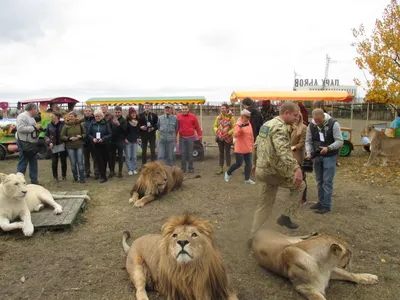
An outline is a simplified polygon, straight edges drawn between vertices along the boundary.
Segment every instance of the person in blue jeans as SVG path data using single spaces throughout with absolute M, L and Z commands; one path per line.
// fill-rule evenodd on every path
M 137 141 L 139 137 L 140 132 L 140 128 L 138 116 L 136 110 L 130 106 L 128 116 L 126 117 L 127 125 L 127 135 L 125 141 L 125 147 L 126 163 L 128 171 L 128 175 L 138 174 L 137 169 Z
M 171 105 L 168 104 L 164 106 L 164 114 L 159 117 L 157 127 L 159 128 L 158 145 L 158 160 L 163 160 L 167 165 L 172 166 L 173 164 L 174 149 L 176 144 L 176 135 L 178 131 L 178 121 L 177 116 L 172 114 Z
M 338 151 L 343 146 L 343 139 L 339 123 L 333 119 L 320 108 L 318 108 L 313 110 L 312 114 L 313 118 L 307 129 L 306 140 L 306 152 L 308 158 L 314 158 L 314 167 L 318 190 L 318 203 L 312 206 L 311 209 L 315 209 L 316 213 L 323 214 L 331 211 L 332 201 L 333 183 L 335 174 Z
M 40 124 L 36 124 L 35 117 L 37 116 L 38 110 L 36 104 L 30 103 L 25 106 L 25 112 L 18 115 L 16 122 L 16 127 L 17 131 L 16 135 L 17 139 L 17 144 L 19 151 L 19 157 L 18 161 L 17 172 L 23 173 L 25 175 L 28 164 L 29 164 L 29 172 L 30 180 L 32 184 L 39 184 L 38 179 L 38 171 L 37 152 L 33 150 L 29 152 L 24 150 L 25 147 L 29 147 L 37 144 L 39 136 Z
M 73 111 L 66 116 L 65 124 L 61 132 L 61 140 L 65 142 L 65 146 L 67 150 L 70 160 L 73 177 L 73 181 L 77 183 L 78 179 L 77 164 L 79 171 L 79 180 L 81 183 L 85 183 L 85 177 L 84 154 L 84 150 L 83 148 L 85 140 L 86 132 L 85 127 L 80 121 L 77 117 L 77 114 Z

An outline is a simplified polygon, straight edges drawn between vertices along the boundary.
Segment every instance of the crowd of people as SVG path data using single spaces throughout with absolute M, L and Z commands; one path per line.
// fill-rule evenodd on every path
M 290 189 L 290 195 L 283 212 L 277 220 L 277 224 L 293 229 L 299 226 L 292 221 L 300 206 L 307 202 L 307 188 L 306 173 L 303 166 L 305 160 L 312 160 L 317 182 L 318 203 L 310 207 L 320 214 L 331 211 L 333 184 L 339 151 L 343 144 L 343 140 L 340 125 L 321 108 L 315 108 L 312 112 L 312 118 L 310 123 L 307 111 L 302 103 L 285 102 L 281 105 L 277 117 L 273 106 L 267 101 L 262 104 L 260 110 L 250 98 L 242 100 L 243 108 L 237 121 L 227 104 L 220 105 L 220 113 L 214 121 L 215 140 L 218 145 L 219 155 L 218 175 L 224 174 L 224 181 L 229 182 L 235 171 L 245 163 L 244 173 L 244 184 L 259 184 L 259 202 L 254 218 L 250 238 L 267 220 L 272 210 L 279 187 Z M 65 115 L 63 121 L 61 114 L 55 110 L 51 112 L 51 121 L 46 128 L 45 140 L 52 152 L 52 170 L 54 180 L 59 181 L 58 166 L 61 161 L 61 180 L 67 180 L 67 157 L 69 157 L 73 181 L 84 183 L 91 175 L 91 165 L 93 165 L 94 177 L 103 183 L 113 176 L 123 177 L 123 167 L 125 162 L 129 176 L 138 174 L 137 153 L 139 139 L 141 140 L 142 156 L 142 166 L 147 163 L 147 148 L 149 143 L 151 161 L 160 160 L 171 166 L 175 163 L 175 148 L 178 142 L 181 154 L 181 167 L 184 172 L 194 173 L 193 154 L 195 135 L 201 140 L 202 132 L 197 117 L 189 111 L 189 106 L 183 104 L 181 113 L 177 114 L 171 105 L 165 104 L 163 114 L 159 116 L 153 112 L 151 104 L 146 102 L 143 113 L 138 114 L 133 107 L 129 108 L 126 118 L 122 115 L 122 107 L 116 106 L 111 114 L 107 105 L 102 105 L 100 109 L 94 111 L 89 107 L 85 107 L 83 120 L 73 110 Z M 40 129 L 35 120 L 37 109 L 36 104 L 28 104 L 17 119 L 17 139 L 20 152 L 17 171 L 24 173 L 29 165 L 31 183 L 38 184 L 37 161 L 34 145 L 38 139 Z M 231 151 L 232 147 L 235 155 L 235 162 L 231 165 Z M 118 161 L 118 173 L 114 172 Z M 158 151 L 156 155 L 156 140 Z
M 123 169 L 125 163 L 129 175 L 138 174 L 137 161 L 138 142 L 141 141 L 142 157 L 142 166 L 147 163 L 147 147 L 150 147 L 150 161 L 160 160 L 171 166 L 175 163 L 175 147 L 179 141 L 181 156 L 181 167 L 184 172 L 194 173 L 193 157 L 195 134 L 201 140 L 202 132 L 196 115 L 190 113 L 188 105 L 183 105 L 181 113 L 177 115 L 170 104 L 164 105 L 164 114 L 159 116 L 151 110 L 151 103 L 144 103 L 144 112 L 138 114 L 134 107 L 130 107 L 126 119 L 122 114 L 122 108 L 118 106 L 114 107 L 113 113 L 109 112 L 107 105 L 101 105 L 100 109 L 93 111 L 91 107 L 85 107 L 84 116 L 81 120 L 73 110 L 62 116 L 56 106 L 49 108 L 51 121 L 45 130 L 45 141 L 52 153 L 52 171 L 54 180 L 59 182 L 58 166 L 61 161 L 61 180 L 67 180 L 67 156 L 69 158 L 73 181 L 83 183 L 91 176 L 93 169 L 94 177 L 103 183 L 113 176 L 123 177 Z M 40 131 L 44 130 L 37 124 L 38 110 L 36 104 L 27 104 L 24 112 L 17 117 L 17 141 L 20 152 L 17 171 L 25 174 L 26 170 L 29 165 L 31 183 L 39 184 L 37 166 L 37 144 Z M 156 135 L 158 131 L 158 152 L 156 156 Z M 116 166 L 118 162 L 118 169 L 116 174 Z M 107 167 L 109 171 L 107 176 Z

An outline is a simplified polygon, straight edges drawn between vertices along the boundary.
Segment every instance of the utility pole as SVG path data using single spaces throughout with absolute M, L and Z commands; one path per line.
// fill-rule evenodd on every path
M 336 61 L 333 61 L 331 57 L 330 58 L 329 54 L 326 54 L 326 60 L 325 71 L 324 80 L 322 88 L 322 90 L 325 90 L 326 80 L 328 79 L 329 73 L 329 67 L 331 63 L 336 63 Z

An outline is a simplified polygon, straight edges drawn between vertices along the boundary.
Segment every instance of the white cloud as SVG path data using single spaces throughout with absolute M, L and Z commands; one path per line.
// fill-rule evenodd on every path
M 20 1 L 1 0 L 0 5 L 0 17 L 7 16 L 0 23 L 0 97 L 4 100 L 65 95 L 77 97 L 81 102 L 92 96 L 203 95 L 213 101 L 227 101 L 233 89 L 292 89 L 294 69 L 305 78 L 323 78 L 326 52 L 338 63 L 331 65 L 329 78 L 339 78 L 342 84 L 353 84 L 352 78 L 363 77 L 353 61 L 355 50 L 349 45 L 353 41 L 351 29 L 363 23 L 370 29 L 389 1 L 379 0 L 328 1 L 324 0 L 252 1 L 143 1 L 121 0 L 110 1 L 80 0 L 59 1 L 31 0 L 29 6 L 23 6 Z

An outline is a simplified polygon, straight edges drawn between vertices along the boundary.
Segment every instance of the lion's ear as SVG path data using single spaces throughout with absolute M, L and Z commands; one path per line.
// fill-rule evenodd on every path
M 211 238 L 211 236 L 213 232 L 213 228 L 211 224 L 207 221 L 201 221 L 198 225 L 198 230 L 205 234 L 207 236 Z
M 19 172 L 17 172 L 16 175 L 22 177 L 24 179 L 25 179 L 25 175 L 23 173 Z
M 8 175 L 3 173 L 0 173 L 0 182 L 4 182 L 6 178 Z
M 336 256 L 340 255 L 342 252 L 342 248 L 337 244 L 332 244 L 330 248 L 331 252 Z

